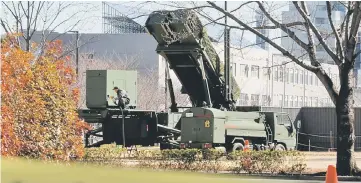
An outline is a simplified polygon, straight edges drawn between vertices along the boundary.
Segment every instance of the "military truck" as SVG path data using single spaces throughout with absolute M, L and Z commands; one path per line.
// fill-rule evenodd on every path
M 244 150 L 245 140 L 249 141 L 250 148 L 256 150 L 264 150 L 268 149 L 283 150 L 293 150 L 296 146 L 296 130 L 287 113 L 267 112 L 250 112 L 228 111 L 223 111 L 218 109 L 201 107 L 196 107 L 187 110 L 183 113 L 180 121 L 181 125 L 181 133 L 180 148 L 204 148 L 223 147 L 229 152 L 237 150 Z
M 242 150 L 247 139 L 256 150 L 270 149 L 287 150 L 296 148 L 296 139 L 294 126 L 287 114 L 274 112 L 248 111 L 236 106 L 234 98 L 238 98 L 240 89 L 234 77 L 230 72 L 229 50 L 227 52 L 224 62 L 222 63 L 210 40 L 204 27 L 194 11 L 192 10 L 179 9 L 172 11 L 156 11 L 150 14 L 146 22 L 146 27 L 148 31 L 155 39 L 158 43 L 156 50 L 157 53 L 163 56 L 183 86 L 184 93 L 188 94 L 193 105 L 191 108 L 183 112 L 181 118 L 175 127 L 181 134 L 177 141 L 179 144 L 178 148 L 203 148 L 224 147 L 227 151 Z M 160 148 L 169 148 L 165 142 Z

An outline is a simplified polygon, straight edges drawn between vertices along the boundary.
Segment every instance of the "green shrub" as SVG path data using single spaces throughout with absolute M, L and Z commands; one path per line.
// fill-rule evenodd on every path
M 232 169 L 236 173 L 246 172 L 250 174 L 259 173 L 272 173 L 270 174 L 289 173 L 290 170 L 293 173 L 301 173 L 305 170 L 305 166 L 306 166 L 303 162 L 302 153 L 295 151 L 246 151 L 244 152 L 238 152 L 230 154 L 230 159 L 236 161 L 236 166 Z
M 101 147 L 97 148 L 90 148 L 86 149 L 86 151 L 82 161 L 85 163 L 90 163 L 104 165 L 122 165 L 122 159 L 123 159 L 127 158 L 126 154 L 127 150 L 126 148 L 118 147 L 114 144 L 111 144 L 107 145 L 102 145 Z
M 178 149 L 168 150 L 139 150 L 133 154 L 129 154 L 125 148 L 118 147 L 114 145 L 106 145 L 99 148 L 91 148 L 87 149 L 83 162 L 106 165 L 127 166 L 130 159 L 137 161 L 131 165 L 141 168 L 194 171 L 217 172 L 224 170 L 232 171 L 235 173 L 246 173 L 255 174 L 266 173 L 277 174 L 284 173 L 299 174 L 303 172 L 306 167 L 304 163 L 303 153 L 296 151 L 256 151 L 236 152 L 228 154 L 226 159 L 225 154 L 221 151 L 213 149 L 206 150 L 194 149 L 188 149 L 182 150 Z

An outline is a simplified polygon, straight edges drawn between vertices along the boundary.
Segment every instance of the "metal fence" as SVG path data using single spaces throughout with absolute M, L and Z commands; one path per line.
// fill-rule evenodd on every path
M 334 107 L 314 107 L 292 108 L 284 108 L 282 109 L 278 107 L 262 107 L 262 111 L 273 111 L 277 112 L 283 111 L 288 113 L 295 124 L 299 119 L 301 122 L 301 128 L 299 132 L 298 150 L 324 151 L 334 150 L 337 146 L 336 138 L 337 136 L 337 123 L 336 112 Z M 356 134 L 355 149 L 357 151 L 361 151 L 361 108 L 355 108 L 355 136 Z

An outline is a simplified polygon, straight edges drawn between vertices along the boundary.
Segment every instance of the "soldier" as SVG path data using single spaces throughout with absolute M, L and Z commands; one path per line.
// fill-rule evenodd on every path
M 113 89 L 117 95 L 115 98 L 112 96 L 111 95 L 111 99 L 113 99 L 113 101 L 117 106 L 123 108 L 121 109 L 125 109 L 129 103 L 130 101 L 130 100 L 125 90 L 119 89 L 116 85 Z

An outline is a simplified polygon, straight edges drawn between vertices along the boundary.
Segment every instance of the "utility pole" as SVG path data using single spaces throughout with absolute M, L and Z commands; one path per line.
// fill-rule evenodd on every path
M 78 78 L 79 64 L 79 48 L 78 44 L 79 36 L 79 31 L 69 31 L 67 32 L 72 32 L 76 34 L 76 46 L 75 44 L 76 48 L 76 72 Z
M 76 73 L 78 78 L 79 68 L 79 49 L 78 44 L 79 36 L 79 32 L 78 31 L 74 31 L 76 32 Z
M 230 76 L 230 37 L 229 32 L 230 34 L 230 30 L 227 26 L 227 17 L 225 14 L 225 22 L 224 41 L 224 68 L 225 86 L 225 95 L 226 101 L 230 101 L 231 99 L 231 93 Z M 225 11 L 227 11 L 227 1 L 225 1 Z

